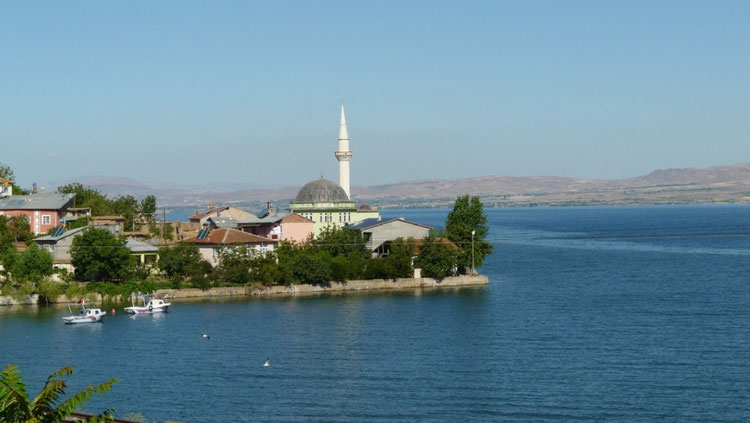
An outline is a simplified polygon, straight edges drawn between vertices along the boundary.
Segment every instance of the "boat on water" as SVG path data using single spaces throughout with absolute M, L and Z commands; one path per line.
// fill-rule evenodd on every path
M 78 303 L 82 306 L 80 310 L 75 315 L 69 305 L 69 309 L 72 315 L 63 317 L 64 323 L 69 324 L 94 323 L 101 322 L 102 317 L 107 313 L 98 308 L 85 308 L 85 302 L 82 298 Z
M 167 312 L 171 303 L 166 303 L 163 299 L 155 298 L 150 294 L 137 294 L 131 297 L 132 306 L 124 309 L 128 314 L 139 314 L 154 313 Z M 142 306 L 137 306 L 135 303 L 135 297 L 142 299 Z

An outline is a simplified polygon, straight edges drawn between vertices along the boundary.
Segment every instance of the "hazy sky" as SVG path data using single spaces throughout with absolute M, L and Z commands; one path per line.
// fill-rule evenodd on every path
M 183 1 L 17 1 L 0 3 L 0 161 L 12 166 L 21 185 L 60 181 L 89 175 L 126 176 L 140 181 L 211 185 L 216 187 L 298 185 L 321 175 L 337 180 L 336 150 L 340 100 L 345 100 L 353 158 L 351 165 L 353 186 L 438 177 L 450 178 L 498 174 L 518 176 L 549 175 L 601 178 L 631 177 L 668 167 L 701 167 L 750 161 L 750 1 L 499 1 L 479 2 Z

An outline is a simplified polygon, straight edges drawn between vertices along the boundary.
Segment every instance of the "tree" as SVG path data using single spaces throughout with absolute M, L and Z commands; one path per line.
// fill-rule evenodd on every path
M 303 284 L 307 284 L 325 286 L 329 286 L 334 277 L 331 265 L 331 256 L 326 250 L 317 250 L 313 247 L 300 248 L 300 254 L 296 255 L 292 268 L 294 279 Z
M 106 195 L 90 187 L 77 182 L 73 182 L 56 188 L 58 193 L 71 193 L 75 194 L 75 203 L 77 207 L 89 207 L 93 216 L 109 215 L 113 213 L 112 201 L 108 199 Z
M 194 273 L 195 267 L 202 261 L 198 248 L 195 244 L 187 243 L 180 243 L 172 247 L 165 246 L 160 248 L 158 252 L 159 256 L 158 267 L 165 272 L 167 276 L 171 278 L 175 277 L 182 278 L 190 276 Z
M 135 231 L 135 220 L 138 213 L 139 203 L 132 195 L 124 195 L 116 198 L 112 203 L 112 210 L 115 214 L 123 216 L 124 220 L 124 231 Z
M 472 231 L 475 231 L 473 243 L 475 267 L 480 267 L 483 263 L 484 258 L 493 251 L 493 246 L 485 240 L 488 233 L 487 218 L 483 211 L 483 206 L 478 196 L 463 195 L 457 198 L 453 209 L 448 215 L 446 221 L 446 227 L 447 237 L 459 247 L 458 262 L 459 270 L 463 272 L 472 265 Z
M 251 261 L 255 254 L 251 249 L 243 245 L 233 245 L 222 248 L 219 253 L 219 264 L 216 270 L 216 276 L 222 282 L 229 285 L 245 285 L 251 281 L 250 269 Z
M 37 284 L 53 273 L 53 259 L 50 253 L 38 247 L 36 244 L 32 243 L 22 253 L 18 253 L 15 249 L 8 250 L 3 256 L 6 272 L 10 274 L 12 280 L 17 283 L 30 282 Z
M 154 221 L 155 214 L 157 209 L 156 206 L 156 197 L 153 195 L 148 195 L 141 200 L 140 207 L 140 214 L 143 219 L 146 223 L 150 223 Z
M 18 215 L 20 216 L 15 216 L 9 219 L 8 224 L 8 228 L 15 242 L 23 242 L 31 240 L 33 237 L 30 227 L 29 220 L 27 216 L 22 216 Z
M 421 268 L 425 276 L 437 279 L 441 279 L 452 274 L 457 262 L 457 251 L 449 244 L 443 242 L 431 235 L 423 240 L 423 244 L 420 247 L 420 251 L 414 262 L 415 267 Z
M 249 263 L 250 271 L 250 280 L 267 286 L 282 283 L 281 278 L 282 277 L 281 268 L 276 261 L 276 255 L 272 252 L 265 254 L 257 255 L 251 259 Z
M 13 170 L 7 164 L 0 163 L 0 178 L 13 182 L 11 185 L 14 195 L 27 195 L 31 192 L 23 189 L 15 183 L 15 176 Z
M 397 238 L 391 242 L 389 252 L 385 259 L 391 270 L 390 278 L 407 278 L 413 276 L 412 260 L 414 256 L 415 244 L 413 237 L 406 240 L 402 238 Z
M 123 279 L 127 274 L 129 266 L 129 251 L 125 246 L 126 241 L 105 229 L 90 228 L 74 238 L 71 250 L 72 263 L 75 268 L 75 275 L 78 280 L 105 280 L 118 281 Z
M 0 254 L 4 252 L 13 247 L 14 236 L 9 226 L 10 219 L 6 216 L 0 214 Z
M 94 393 L 100 395 L 111 390 L 111 387 L 119 380 L 113 379 L 96 386 L 91 385 L 62 402 L 58 403 L 60 397 L 64 396 L 67 385 L 64 378 L 71 376 L 74 370 L 70 367 L 64 367 L 49 376 L 41 392 L 32 401 L 28 395 L 24 382 L 17 367 L 9 364 L 0 374 L 0 421 L 10 423 L 32 422 L 37 423 L 54 423 L 63 421 L 90 399 Z M 113 411 L 111 409 L 89 419 L 88 422 L 105 422 L 111 420 Z
M 332 257 L 343 256 L 347 256 L 355 254 L 370 258 L 371 254 L 366 247 L 366 243 L 360 231 L 354 230 L 333 225 L 328 225 L 322 229 L 318 236 L 313 241 L 313 245 L 319 249 L 327 251 Z

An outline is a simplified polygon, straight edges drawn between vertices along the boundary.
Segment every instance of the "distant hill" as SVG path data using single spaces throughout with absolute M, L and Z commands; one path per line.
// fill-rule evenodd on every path
M 439 179 L 421 180 L 374 186 L 354 186 L 352 190 L 355 200 L 383 206 L 437 206 L 449 204 L 457 196 L 463 194 L 480 195 L 488 205 L 503 206 L 528 206 L 626 204 L 663 204 L 686 203 L 750 203 L 750 162 L 730 166 L 720 166 L 703 169 L 690 168 L 657 170 L 647 175 L 628 179 L 585 179 L 549 176 L 531 177 L 489 176 L 450 180 Z M 282 205 L 295 197 L 299 187 L 288 187 L 219 191 L 200 188 L 190 189 L 182 187 L 158 187 L 125 178 L 90 178 L 82 182 L 113 196 L 128 194 L 140 197 L 151 194 L 156 195 L 160 204 L 204 207 L 209 201 L 218 204 L 241 204 L 257 206 L 269 201 Z

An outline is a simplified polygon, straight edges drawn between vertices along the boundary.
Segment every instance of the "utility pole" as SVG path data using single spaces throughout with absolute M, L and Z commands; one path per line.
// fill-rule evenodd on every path
M 476 231 L 474 230 L 473 229 L 471 233 L 472 235 L 472 274 L 474 274 L 476 273 L 475 268 L 475 262 L 474 243 L 474 238 Z

